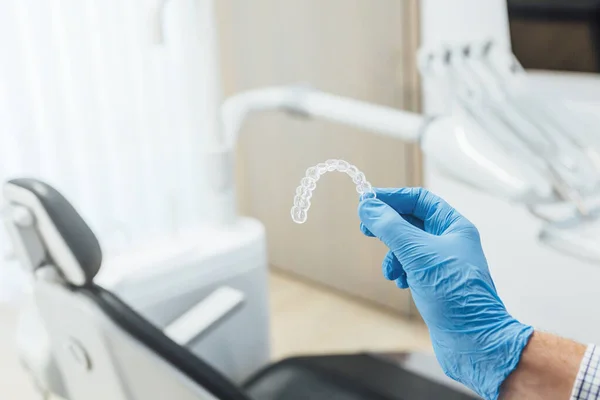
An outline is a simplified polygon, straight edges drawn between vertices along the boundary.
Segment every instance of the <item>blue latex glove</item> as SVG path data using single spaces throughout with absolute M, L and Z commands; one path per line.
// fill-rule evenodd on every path
M 489 271 L 476 227 L 443 200 L 424 189 L 416 188 L 399 189 L 376 189 L 377 199 L 363 200 L 359 206 L 361 229 L 366 235 L 377 237 L 387 245 L 390 250 L 383 262 L 383 271 L 386 278 L 394 280 L 400 288 L 410 288 L 416 305 L 428 327 L 437 359 L 447 375 L 471 388 L 486 399 L 498 399 L 501 383 L 516 368 L 523 350 L 533 332 L 533 327 L 522 324 L 509 315 L 497 292 Z

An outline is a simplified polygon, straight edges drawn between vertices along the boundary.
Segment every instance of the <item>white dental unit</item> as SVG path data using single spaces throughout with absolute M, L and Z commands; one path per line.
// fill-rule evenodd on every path
M 425 182 L 428 188 L 445 198 L 476 224 L 482 235 L 484 248 L 497 288 L 508 309 L 518 318 L 542 329 L 585 342 L 598 342 L 600 335 L 600 321 L 588 315 L 589 304 L 597 304 L 600 273 L 597 262 L 571 256 L 572 252 L 557 251 L 539 238 L 547 223 L 533 216 L 522 203 L 508 201 L 469 187 L 448 176 L 436 166 L 433 157 L 427 157 L 425 168 Z M 421 42 L 424 47 L 433 48 L 474 42 L 486 38 L 505 48 L 510 48 L 509 25 L 506 2 L 501 0 L 480 1 L 458 0 L 449 4 L 441 0 L 423 0 L 421 4 Z M 552 73 L 535 71 L 528 73 L 527 81 L 531 94 L 561 104 L 577 115 L 573 122 L 576 126 L 585 121 L 590 135 L 597 135 L 599 123 L 594 121 L 600 113 L 600 80 L 597 75 Z M 424 112 L 430 115 L 448 113 L 451 105 L 447 99 L 437 94 L 436 83 L 424 78 Z M 592 240 L 597 243 L 598 234 L 591 234 Z M 578 240 L 587 240 L 583 236 Z
M 258 221 L 237 216 L 233 172 L 234 150 L 244 121 L 251 113 L 278 110 L 303 118 L 321 118 L 410 142 L 419 142 L 430 163 L 464 187 L 476 188 L 481 200 L 481 212 L 464 213 L 481 228 L 487 250 L 486 230 L 493 229 L 480 215 L 495 212 L 486 205 L 491 196 L 507 200 L 518 213 L 517 218 L 530 218 L 535 221 L 539 240 L 569 255 L 600 263 L 600 230 L 594 231 L 600 203 L 596 195 L 600 185 L 600 140 L 594 137 L 582 122 L 584 117 L 600 126 L 600 120 L 534 94 L 525 74 L 511 55 L 504 32 L 500 29 L 490 34 L 491 40 L 481 40 L 481 35 L 458 37 L 448 47 L 424 34 L 425 45 L 420 58 L 420 66 L 429 96 L 444 97 L 446 108 L 440 116 L 427 117 L 341 97 L 302 86 L 264 88 L 236 95 L 224 101 L 217 125 L 221 128 L 206 144 L 211 191 L 208 195 L 215 220 L 210 224 L 168 245 L 155 246 L 151 243 L 105 263 L 95 281 L 111 290 L 158 327 L 173 341 L 190 349 L 234 382 L 242 382 L 269 362 L 269 313 L 267 293 L 267 261 L 264 229 Z M 19 333 L 22 358 L 41 390 L 65 395 L 63 385 L 49 351 L 42 324 L 32 310 L 24 314 Z M 39 265 L 31 252 L 41 260 L 39 245 L 32 237 L 30 215 L 16 204 L 16 199 L 32 200 L 16 185 L 6 185 L 6 198 L 14 201 L 5 221 L 24 266 L 32 273 Z M 423 0 L 424 30 L 430 25 L 431 9 L 440 7 L 461 10 L 471 7 L 485 9 L 479 21 L 507 14 L 502 1 L 461 0 L 450 5 L 444 0 Z M 462 211 L 460 200 L 454 201 L 451 185 L 431 171 L 427 181 L 431 189 L 444 196 Z M 502 265 L 494 266 L 499 250 L 493 248 L 490 261 L 502 295 L 508 290 L 509 280 L 502 273 Z M 536 309 L 517 309 L 517 317 L 535 318 Z M 52 231 L 49 221 L 40 221 L 42 230 Z M 510 308 L 518 302 L 509 293 L 507 302 Z M 529 281 L 525 269 L 519 278 Z M 213 61 L 218 59 L 215 45 Z M 594 332 L 600 335 L 600 325 Z

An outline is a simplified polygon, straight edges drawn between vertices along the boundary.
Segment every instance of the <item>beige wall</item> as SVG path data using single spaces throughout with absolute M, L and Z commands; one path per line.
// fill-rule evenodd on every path
M 260 219 L 267 227 L 270 262 L 273 266 L 349 293 L 409 313 L 409 294 L 382 280 L 380 266 L 386 248 L 376 240 L 362 236 L 356 211 L 357 195 L 351 181 L 343 174 L 328 174 L 319 181 L 306 225 L 295 225 L 289 215 L 295 190 L 307 167 L 330 158 L 344 159 L 358 166 L 375 186 L 395 186 L 420 183 L 419 158 L 413 147 L 361 131 L 329 123 L 303 120 L 280 114 L 254 115 L 244 126 L 238 152 L 238 184 L 240 207 L 243 213 Z M 417 45 L 416 1 L 381 0 L 375 1 L 353 0 L 223 0 L 220 4 L 225 86 L 227 94 L 246 89 L 275 84 L 308 83 L 319 89 L 384 105 L 415 110 L 419 105 L 417 75 L 414 65 L 414 51 Z

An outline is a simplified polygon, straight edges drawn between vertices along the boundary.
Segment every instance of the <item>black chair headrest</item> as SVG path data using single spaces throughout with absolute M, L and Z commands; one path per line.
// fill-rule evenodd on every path
M 34 216 L 36 225 L 49 256 L 54 264 L 62 273 L 69 283 L 79 286 L 85 285 L 92 282 L 99 270 L 102 262 L 102 253 L 100 245 L 95 235 L 80 215 L 64 196 L 51 186 L 39 180 L 26 178 L 11 180 L 5 184 L 4 191 L 7 202 L 26 207 Z

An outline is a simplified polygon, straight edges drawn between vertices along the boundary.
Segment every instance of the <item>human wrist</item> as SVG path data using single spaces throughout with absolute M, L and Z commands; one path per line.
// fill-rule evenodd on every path
M 507 400 L 527 398 L 533 400 L 565 400 L 569 398 L 580 364 L 586 349 L 584 345 L 546 333 L 535 331 L 523 351 L 517 366 L 501 385 L 500 399 Z

